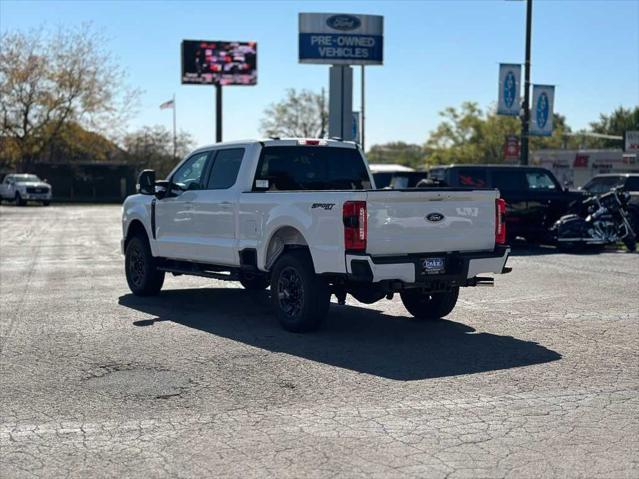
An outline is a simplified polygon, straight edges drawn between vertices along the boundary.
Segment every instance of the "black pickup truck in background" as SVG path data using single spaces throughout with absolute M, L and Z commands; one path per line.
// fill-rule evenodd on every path
M 543 242 L 547 237 L 548 231 L 557 219 L 571 211 L 584 197 L 584 193 L 565 190 L 550 171 L 541 167 L 505 165 L 455 165 L 431 167 L 428 177 L 442 186 L 498 188 L 507 203 L 507 233 L 510 240 L 520 236 L 531 242 Z

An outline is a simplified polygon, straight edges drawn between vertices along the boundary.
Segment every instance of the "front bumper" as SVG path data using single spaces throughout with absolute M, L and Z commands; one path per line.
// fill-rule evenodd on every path
M 53 195 L 49 192 L 50 193 L 25 193 L 21 194 L 21 198 L 24 200 L 33 201 L 50 201 L 52 196 Z
M 511 250 L 508 246 L 497 246 L 493 252 L 464 253 L 460 252 L 441 253 L 422 253 L 397 256 L 375 256 L 346 254 L 346 261 L 347 271 L 349 280 L 363 282 L 398 281 L 409 284 L 417 284 L 441 281 L 453 284 L 465 285 L 467 281 L 483 273 L 492 273 L 499 274 L 509 272 L 506 263 Z M 446 266 L 445 270 L 438 274 L 427 274 L 423 272 L 422 262 L 425 258 L 444 257 Z

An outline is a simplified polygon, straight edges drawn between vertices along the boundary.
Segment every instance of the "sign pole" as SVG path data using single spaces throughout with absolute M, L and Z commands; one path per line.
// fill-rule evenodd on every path
M 532 0 L 526 0 L 527 4 L 526 19 L 526 35 L 525 58 L 525 71 L 524 94 L 523 110 L 521 134 L 521 143 L 520 162 L 523 166 L 528 164 L 529 148 L 530 99 L 530 86 L 531 56 L 531 34 L 532 12 Z
M 222 86 L 219 82 L 215 85 L 216 89 L 216 112 L 215 116 L 216 126 L 216 143 L 222 142 Z
M 177 156 L 177 149 L 176 130 L 176 109 L 175 94 L 173 94 L 173 157 L 176 158 Z

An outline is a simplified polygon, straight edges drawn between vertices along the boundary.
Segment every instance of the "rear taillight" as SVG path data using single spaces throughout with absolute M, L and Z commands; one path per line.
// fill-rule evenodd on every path
M 346 252 L 362 252 L 366 250 L 367 238 L 367 209 L 365 201 L 346 201 L 343 206 L 344 239 L 345 245 Z
M 495 236 L 495 244 L 506 244 L 506 225 L 505 221 L 506 207 L 506 203 L 504 199 L 500 198 L 496 200 L 496 207 Z

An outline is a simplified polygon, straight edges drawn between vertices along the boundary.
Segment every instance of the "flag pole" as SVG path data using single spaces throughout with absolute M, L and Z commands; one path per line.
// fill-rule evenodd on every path
M 176 130 L 176 109 L 175 94 L 173 94 L 173 157 L 176 158 L 177 156 L 177 149 Z

